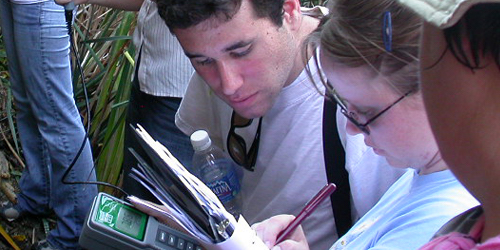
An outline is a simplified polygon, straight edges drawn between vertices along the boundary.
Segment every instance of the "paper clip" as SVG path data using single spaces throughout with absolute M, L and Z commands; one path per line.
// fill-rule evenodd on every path
M 390 11 L 386 11 L 385 13 L 384 11 L 383 24 L 383 28 L 382 33 L 384 45 L 387 52 L 392 52 L 392 22 L 391 13 Z

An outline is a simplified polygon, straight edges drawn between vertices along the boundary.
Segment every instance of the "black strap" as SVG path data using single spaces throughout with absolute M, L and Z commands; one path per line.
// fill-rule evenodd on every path
M 325 98 L 323 117 L 323 141 L 324 157 L 328 183 L 334 183 L 337 187 L 336 191 L 331 196 L 331 200 L 335 221 L 337 231 L 339 238 L 347 232 L 352 225 L 351 213 L 350 192 L 348 173 L 345 168 L 345 152 L 340 140 L 337 130 L 336 115 L 336 111 L 337 105 L 333 102 Z

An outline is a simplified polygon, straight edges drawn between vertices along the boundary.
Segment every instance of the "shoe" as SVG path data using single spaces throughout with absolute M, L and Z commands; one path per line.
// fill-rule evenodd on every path
M 46 240 L 43 240 L 39 241 L 32 246 L 32 250 L 60 250 L 60 249 L 53 246 Z
M 20 217 L 21 213 L 15 206 L 14 204 L 9 201 L 8 201 L 1 204 L 0 205 L 0 216 L 10 222 Z

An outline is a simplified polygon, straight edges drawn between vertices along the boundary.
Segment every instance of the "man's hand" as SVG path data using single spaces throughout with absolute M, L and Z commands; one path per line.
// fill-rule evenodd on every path
M 292 222 L 295 217 L 292 215 L 278 215 L 270 218 L 259 223 L 252 225 L 252 227 L 267 246 L 272 250 L 310 250 L 305 235 L 301 226 L 297 227 L 297 229 L 291 234 L 289 238 L 276 245 L 276 240 L 278 235 L 282 231 Z
M 73 2 L 76 4 L 74 5 L 84 4 L 88 2 L 88 0 L 55 0 L 56 4 L 63 5 L 67 4 L 68 3 Z

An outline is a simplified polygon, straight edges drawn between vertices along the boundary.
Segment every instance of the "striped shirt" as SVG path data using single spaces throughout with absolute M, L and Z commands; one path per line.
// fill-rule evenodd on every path
M 166 25 L 157 12 L 157 8 L 156 3 L 150 0 L 144 0 L 138 15 L 138 19 L 136 29 L 133 36 L 133 41 L 136 47 L 136 60 L 141 49 L 141 59 L 138 76 L 140 85 L 140 90 L 145 93 L 156 96 L 171 97 L 183 97 L 192 74 L 194 70 L 189 60 L 185 55 L 178 41 L 171 33 Z

